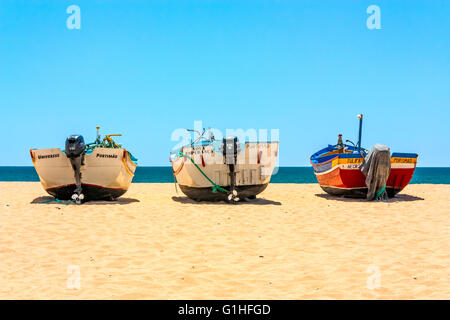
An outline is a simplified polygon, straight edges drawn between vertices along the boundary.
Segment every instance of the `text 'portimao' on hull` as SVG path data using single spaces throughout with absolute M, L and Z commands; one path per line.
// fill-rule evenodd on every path
M 342 140 L 342 135 L 339 135 L 337 145 L 329 145 L 315 153 L 310 157 L 310 161 L 313 167 L 315 175 L 321 188 L 328 193 L 333 195 L 372 199 L 381 199 L 389 197 L 394 197 L 398 192 L 402 191 L 411 180 L 413 176 L 417 163 L 418 154 L 414 153 L 401 153 L 395 152 L 391 154 L 388 147 L 380 145 L 375 145 L 370 152 L 361 147 L 362 122 L 363 116 L 358 114 L 360 121 L 358 144 L 355 144 L 348 140 L 346 142 L 351 144 L 344 144 Z
M 128 189 L 132 181 L 137 165 L 137 159 L 133 157 L 131 153 L 115 142 L 111 137 L 121 135 L 107 135 L 102 140 L 99 131 L 100 127 L 97 127 L 97 136 L 95 142 L 86 145 L 81 135 L 73 135 L 66 138 L 65 151 L 58 148 L 44 149 L 31 149 L 30 154 L 41 183 L 44 189 L 51 195 L 60 200 L 72 200 L 78 203 L 91 200 L 113 200 L 123 195 Z
M 240 142 L 238 138 L 233 136 L 218 140 L 216 140 L 210 131 L 209 137 L 205 137 L 205 129 L 203 133 L 197 132 L 198 138 L 194 141 L 171 153 L 170 160 L 176 181 L 184 194 L 195 201 L 218 201 L 223 200 L 233 202 L 246 199 L 253 199 L 259 194 L 264 191 L 269 183 L 276 164 L 278 153 L 278 142 Z

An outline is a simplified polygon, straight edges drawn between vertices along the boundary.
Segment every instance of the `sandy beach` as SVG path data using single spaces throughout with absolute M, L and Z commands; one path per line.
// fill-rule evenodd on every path
M 317 184 L 272 184 L 255 201 L 233 205 L 222 203 L 196 203 L 175 192 L 174 184 L 133 184 L 128 192 L 117 202 L 95 202 L 79 206 L 45 202 L 51 199 L 37 182 L 0 182 L 0 299 L 450 299 L 450 185 L 410 185 L 394 199 L 386 203 L 337 198 L 326 195 Z

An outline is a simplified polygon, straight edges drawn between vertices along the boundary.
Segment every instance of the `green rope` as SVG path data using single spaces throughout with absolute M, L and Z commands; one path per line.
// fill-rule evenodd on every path
M 212 192 L 215 193 L 218 191 L 224 192 L 225 193 L 229 193 L 229 191 L 214 183 L 201 169 L 194 161 L 192 158 L 187 155 L 186 155 L 181 152 L 179 152 L 179 156 L 188 158 L 194 165 L 202 174 L 209 182 L 213 185 Z
M 42 204 L 50 203 L 54 201 L 57 201 L 55 202 L 60 203 L 66 205 L 70 204 L 73 201 L 69 200 L 66 202 L 61 200 L 57 198 L 53 198 L 55 199 L 52 199 L 42 202 Z
M 379 191 L 375 197 L 375 199 L 377 199 L 382 195 L 386 188 L 386 184 L 385 187 L 384 185 L 380 191 Z

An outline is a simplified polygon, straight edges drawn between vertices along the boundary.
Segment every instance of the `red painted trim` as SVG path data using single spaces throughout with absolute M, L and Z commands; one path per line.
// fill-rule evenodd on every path
M 184 162 L 181 162 L 181 164 L 176 171 L 173 169 L 173 164 L 172 166 L 172 170 L 174 175 L 177 176 L 180 172 L 184 166 Z
M 201 156 L 202 166 L 205 167 L 206 165 L 204 160 L 203 153 Z
M 316 175 L 317 180 L 321 186 L 332 187 L 343 189 L 365 188 L 366 187 L 364 174 L 360 170 L 348 169 L 341 169 L 340 167 L 336 167 L 336 169 L 321 175 Z M 408 185 L 412 178 L 415 168 L 393 168 L 391 171 L 387 181 L 386 186 L 400 191 Z
M 126 189 L 120 188 L 115 188 L 105 187 L 97 185 L 82 183 L 82 185 L 84 185 L 99 188 L 103 189 L 118 190 L 124 190 Z M 75 186 L 75 184 L 66 184 L 68 185 L 57 186 L 59 187 L 48 188 L 45 190 L 56 190 L 65 187 L 71 186 Z

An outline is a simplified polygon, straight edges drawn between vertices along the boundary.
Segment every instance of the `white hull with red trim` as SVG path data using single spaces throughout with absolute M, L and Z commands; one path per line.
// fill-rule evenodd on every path
M 177 157 L 172 160 L 172 164 L 173 172 L 182 191 L 188 196 L 197 200 L 215 200 L 222 199 L 224 195 L 219 192 L 211 194 L 212 184 L 201 172 L 201 171 L 216 184 L 226 189 L 230 187 L 230 170 L 224 159 L 223 154 L 215 152 L 212 145 L 199 146 L 193 146 L 183 147 L 182 153 L 189 157 Z M 255 196 L 266 188 L 270 180 L 275 167 L 278 155 L 278 142 L 246 142 L 244 146 L 244 150 L 237 155 L 237 163 L 235 168 L 236 176 L 236 181 L 235 185 L 242 198 Z M 194 160 L 195 164 L 190 159 Z
M 95 147 L 91 153 L 84 156 L 84 163 L 80 168 L 83 193 L 88 196 L 86 200 L 113 199 L 125 193 L 128 189 L 131 183 L 137 166 L 130 158 L 127 151 L 122 148 L 105 148 Z M 56 148 L 50 149 L 38 149 L 30 150 L 32 160 L 43 187 L 48 193 L 62 199 L 70 198 L 75 188 L 75 180 L 74 171 L 68 158 L 60 149 Z

